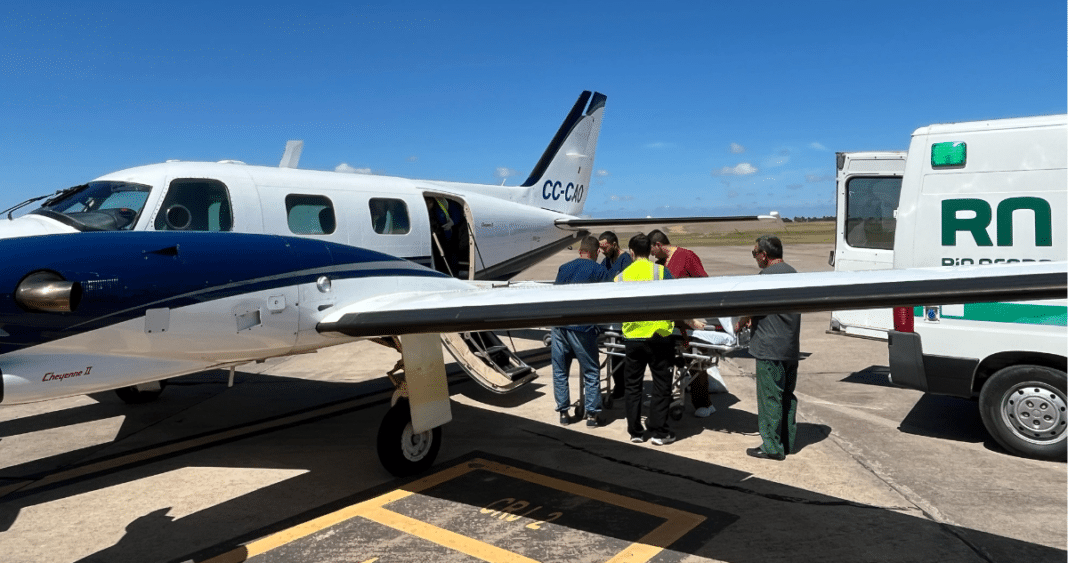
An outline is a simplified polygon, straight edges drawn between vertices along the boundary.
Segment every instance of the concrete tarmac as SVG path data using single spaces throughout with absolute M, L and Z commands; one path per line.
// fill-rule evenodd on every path
M 927 561 L 956 562 L 1065 561 L 1068 540 L 1066 464 L 1017 458 L 1002 451 L 984 431 L 975 403 L 897 388 L 888 384 L 886 343 L 826 334 L 830 313 L 804 314 L 798 389 L 800 451 L 783 462 L 753 459 L 743 451 L 758 444 L 752 358 L 740 352 L 721 364 L 729 393 L 714 395 L 715 414 L 703 419 L 693 418 L 691 406 L 673 426 L 680 440 L 667 446 L 629 443 L 621 407 L 606 410 L 606 427 L 560 426 L 553 408 L 551 373 L 541 331 L 518 331 L 504 335 L 542 375 L 517 393 L 502 396 L 485 391 L 449 364 L 454 421 L 446 426 L 437 465 L 419 479 L 395 480 L 378 464 L 374 437 L 392 391 L 383 374 L 400 356 L 388 348 L 361 342 L 239 368 L 233 388 L 222 371 L 174 379 L 155 404 L 127 406 L 111 393 L 0 408 L 0 560 L 5 562 L 354 561 L 820 561 Z M 747 247 L 695 247 L 712 276 L 757 273 Z M 786 260 L 801 271 L 826 271 L 829 245 L 800 245 L 786 249 Z M 578 253 L 566 250 L 523 274 L 524 279 L 553 279 L 557 266 Z M 573 368 L 572 391 L 577 394 L 577 368 Z

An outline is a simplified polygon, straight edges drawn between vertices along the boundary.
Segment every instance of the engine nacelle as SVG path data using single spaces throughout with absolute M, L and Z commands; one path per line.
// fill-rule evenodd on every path
M 30 311 L 67 313 L 75 311 L 80 303 L 82 295 L 82 288 L 79 282 L 66 281 L 59 275 L 53 272 L 41 271 L 28 275 L 19 283 L 14 296 L 16 303 Z

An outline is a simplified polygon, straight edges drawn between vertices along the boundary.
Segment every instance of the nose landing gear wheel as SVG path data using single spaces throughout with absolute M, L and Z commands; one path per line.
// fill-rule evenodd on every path
M 412 427 L 410 409 L 408 401 L 402 400 L 388 410 L 382 421 L 377 436 L 377 450 L 380 461 L 385 469 L 395 476 L 402 477 L 420 474 L 432 466 L 441 445 L 441 428 L 437 427 L 425 432 L 419 433 L 414 432 Z

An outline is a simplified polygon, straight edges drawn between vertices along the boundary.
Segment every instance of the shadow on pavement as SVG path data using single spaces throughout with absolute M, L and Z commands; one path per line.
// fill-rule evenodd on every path
M 890 373 L 889 366 L 873 365 L 861 370 L 853 373 L 841 380 L 842 382 L 893 388 L 901 388 L 891 383 L 889 377 Z
M 671 447 L 657 448 L 628 444 L 454 402 L 454 421 L 446 430 L 441 462 L 431 473 L 478 456 L 575 485 L 567 487 L 496 474 L 472 473 L 464 480 L 421 489 L 403 503 L 383 507 L 440 528 L 543 561 L 574 561 L 583 552 L 610 553 L 639 539 L 666 549 L 648 560 L 658 562 L 709 559 L 745 563 L 772 561 L 1065 561 L 1066 551 L 934 522 L 898 512 L 904 508 L 870 506 L 766 480 L 747 472 L 673 454 Z M 373 458 L 374 429 L 388 405 L 381 401 L 311 423 L 292 424 L 236 442 L 218 444 L 113 470 L 37 493 L 6 498 L 2 510 L 10 515 L 25 507 L 75 497 L 147 479 L 185 468 L 286 469 L 291 477 L 178 518 L 169 517 L 166 509 L 153 509 L 131 522 L 121 540 L 81 561 L 175 561 L 198 560 L 230 552 L 251 541 L 405 486 L 405 482 L 391 481 Z M 386 553 L 392 560 L 427 561 L 405 533 L 357 519 L 318 534 L 316 542 L 361 561 Z M 640 506 L 656 504 L 703 517 L 702 523 L 668 542 L 647 535 L 665 520 Z M 552 513 L 483 512 L 505 499 L 553 509 L 562 514 L 540 530 L 526 527 Z M 755 421 L 730 408 L 732 397 L 720 394 L 716 399 L 730 418 L 715 423 L 730 429 L 755 428 Z M 260 412 L 258 395 L 232 397 L 225 410 Z M 606 503 L 575 491 L 584 488 L 635 500 L 633 505 Z M 307 560 L 312 551 L 294 553 L 266 552 L 254 561 Z M 322 394 L 324 383 L 289 381 L 292 393 Z M 799 432 L 811 443 L 825 436 L 826 428 L 813 424 Z M 477 439 L 486 428 L 493 429 L 492 441 Z M 372 488 L 354 493 L 361 483 Z

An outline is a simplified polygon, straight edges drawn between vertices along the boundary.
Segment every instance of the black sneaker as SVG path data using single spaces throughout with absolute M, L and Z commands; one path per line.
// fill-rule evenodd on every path
M 571 421 L 570 417 L 566 411 L 561 411 L 559 417 L 559 421 L 561 425 L 565 426 L 570 425 Z
M 592 428 L 598 427 L 602 425 L 601 419 L 599 415 L 588 415 L 586 419 L 586 426 Z
M 640 434 L 636 435 L 631 435 L 629 440 L 633 443 L 644 443 L 645 439 L 644 435 Z
M 746 448 L 746 452 L 749 456 L 761 459 L 767 459 L 781 461 L 785 460 L 785 455 L 776 455 L 765 452 L 762 447 Z

